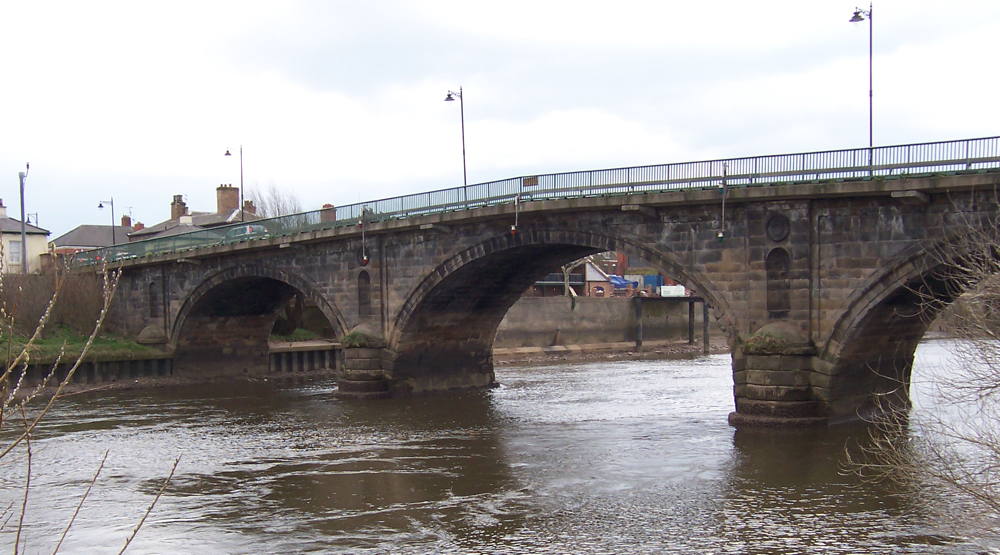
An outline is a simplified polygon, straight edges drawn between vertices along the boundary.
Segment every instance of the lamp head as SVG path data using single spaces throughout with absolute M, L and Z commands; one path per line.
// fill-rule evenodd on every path
M 862 9 L 856 9 L 852 17 L 849 21 L 853 23 L 861 22 L 865 20 Z
M 453 94 L 454 93 L 449 92 L 448 93 L 445 98 L 444 101 L 453 101 L 455 100 Z
M 232 155 L 229 149 L 227 149 L 224 155 L 225 156 L 232 156 Z
M 98 208 L 101 209 L 105 208 L 104 207 L 103 202 L 99 202 Z

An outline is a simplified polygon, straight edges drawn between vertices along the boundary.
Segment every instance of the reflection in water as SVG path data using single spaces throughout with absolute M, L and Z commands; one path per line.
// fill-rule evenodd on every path
M 966 553 L 972 546 L 957 533 L 928 524 L 953 501 L 947 499 L 921 500 L 840 472 L 846 440 L 864 436 L 854 428 L 789 433 L 734 432 L 725 422 L 732 405 L 729 357 L 719 356 L 687 361 L 640 361 L 507 369 L 497 372 L 503 386 L 487 392 L 366 402 L 335 399 L 331 382 L 279 387 L 256 384 L 111 393 L 70 399 L 60 404 L 34 442 L 32 487 L 26 529 L 28 551 L 50 551 L 106 448 L 109 462 L 67 541 L 70 552 L 116 552 L 154 495 L 177 454 L 183 456 L 176 475 L 130 552 L 257 552 L 266 551 L 421 552 L 440 551 L 531 552 L 898 553 Z M 0 477 L 0 505 L 18 502 L 25 477 L 23 459 L 5 461 Z M 0 531 L 0 540 L 9 550 L 14 542 L 10 521 Z
M 941 541 L 961 544 L 957 539 L 940 538 L 930 534 L 924 507 L 915 499 L 894 490 L 889 484 L 863 481 L 848 470 L 845 449 L 859 450 L 858 438 L 867 438 L 868 430 L 862 426 L 847 426 L 829 430 L 807 430 L 770 433 L 759 431 L 741 431 L 734 434 L 735 462 L 726 495 L 726 505 L 721 514 L 719 535 L 731 537 L 734 544 L 757 553 L 817 552 L 899 552 L 902 547 L 909 553 L 941 553 Z M 964 552 L 966 545 L 954 552 Z

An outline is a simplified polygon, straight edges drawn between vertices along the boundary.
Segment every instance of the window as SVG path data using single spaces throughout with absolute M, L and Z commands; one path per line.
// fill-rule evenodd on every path
M 22 262 L 22 243 L 19 241 L 10 241 L 7 246 L 7 262 L 11 265 L 21 266 Z
M 149 313 L 149 317 L 159 317 L 160 315 L 159 307 L 160 307 L 158 291 L 159 285 L 157 281 L 151 281 L 149 284 L 148 293 Z
M 767 280 L 766 285 L 766 301 L 769 318 L 786 318 L 790 310 L 790 281 L 789 277 L 790 263 L 790 256 L 784 248 L 775 248 L 770 251 L 765 260 L 765 267 Z

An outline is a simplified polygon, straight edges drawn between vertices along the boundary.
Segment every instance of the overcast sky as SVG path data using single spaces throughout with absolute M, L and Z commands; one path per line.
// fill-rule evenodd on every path
M 172 195 L 183 194 L 192 210 L 214 211 L 216 186 L 239 183 L 239 159 L 222 155 L 243 145 L 246 188 L 276 186 L 296 196 L 307 210 L 462 184 L 459 102 L 443 103 L 446 92 L 463 86 L 469 183 L 560 171 L 867 146 L 868 135 L 868 22 L 848 23 L 856 4 L 832 0 L 655 2 L 519 1 L 124 1 L 13 2 L 0 3 L 0 69 L 5 78 L 0 94 L 0 195 L 11 217 L 19 217 L 17 172 L 32 163 L 24 201 L 54 238 L 80 224 L 111 224 L 111 215 L 97 203 L 113 197 L 116 210 L 150 226 L 168 218 Z M 1000 0 L 882 0 L 874 5 L 874 124 L 876 145 L 1000 135 Z

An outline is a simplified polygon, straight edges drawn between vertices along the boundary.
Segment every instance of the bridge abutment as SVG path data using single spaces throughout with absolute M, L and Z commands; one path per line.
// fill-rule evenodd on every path
M 203 377 L 231 375 L 249 375 L 266 374 L 269 366 L 269 348 L 268 339 L 274 319 L 272 315 L 245 315 L 225 317 L 196 315 L 189 317 L 186 328 L 176 347 L 174 363 L 175 375 L 186 377 L 198 376 Z

